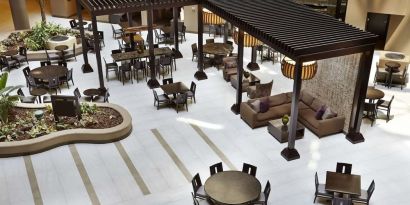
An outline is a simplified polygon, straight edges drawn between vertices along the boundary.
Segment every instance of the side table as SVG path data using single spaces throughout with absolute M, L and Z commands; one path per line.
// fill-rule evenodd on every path
M 282 120 L 280 119 L 275 119 L 277 120 L 272 120 L 268 122 L 268 124 L 267 128 L 269 133 L 277 140 L 281 143 L 283 143 L 288 142 L 289 130 L 290 129 L 288 125 L 283 125 Z M 305 127 L 301 124 L 298 121 L 297 125 L 296 136 L 296 140 L 301 139 L 302 139 L 304 135 Z

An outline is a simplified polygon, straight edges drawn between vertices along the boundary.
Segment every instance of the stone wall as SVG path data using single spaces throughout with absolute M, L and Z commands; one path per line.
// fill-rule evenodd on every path
M 302 89 L 306 89 L 314 96 L 319 98 L 340 115 L 342 115 L 346 117 L 344 131 L 347 132 L 348 130 L 350 119 L 354 94 L 358 72 L 361 54 L 351 55 L 327 59 L 318 61 L 318 68 L 316 76 L 310 80 L 302 81 Z

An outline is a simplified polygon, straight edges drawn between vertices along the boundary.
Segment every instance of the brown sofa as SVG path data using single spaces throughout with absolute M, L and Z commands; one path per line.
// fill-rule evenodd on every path
M 302 91 L 300 96 L 298 121 L 314 133 L 319 137 L 341 132 L 344 126 L 345 117 L 339 116 L 330 119 L 318 120 L 315 117 L 316 112 L 324 103 L 318 99 L 313 97 L 309 93 Z M 282 118 L 281 117 L 286 114 L 291 115 L 291 97 L 292 93 L 282 93 L 274 96 L 269 96 L 269 110 L 264 113 L 258 113 L 254 110 L 250 104 L 257 99 L 250 100 L 247 102 L 242 102 L 240 109 L 240 115 L 243 120 L 252 128 L 254 128 L 262 126 L 266 126 L 270 120 Z

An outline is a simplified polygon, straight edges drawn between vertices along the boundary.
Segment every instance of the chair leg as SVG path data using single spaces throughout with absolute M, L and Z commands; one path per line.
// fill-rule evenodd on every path
M 313 203 L 315 203 L 317 196 L 318 195 L 315 195 Z

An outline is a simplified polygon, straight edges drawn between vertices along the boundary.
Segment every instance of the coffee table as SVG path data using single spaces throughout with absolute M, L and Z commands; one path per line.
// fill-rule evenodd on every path
M 91 99 L 92 102 L 94 99 L 94 97 L 99 96 L 103 94 L 103 91 L 101 89 L 95 88 L 89 88 L 91 89 L 87 89 L 83 91 L 83 94 L 90 97 Z
M 268 122 L 268 126 L 267 128 L 269 133 L 277 140 L 281 143 L 282 143 L 288 142 L 288 139 L 290 126 L 287 125 L 283 125 L 282 120 L 280 119 L 275 119 L 277 120 L 272 120 Z M 298 122 L 297 121 L 296 139 L 302 139 L 304 135 L 305 127 L 301 124 Z

